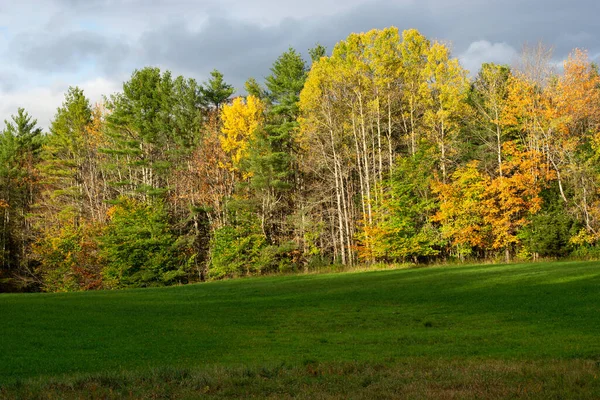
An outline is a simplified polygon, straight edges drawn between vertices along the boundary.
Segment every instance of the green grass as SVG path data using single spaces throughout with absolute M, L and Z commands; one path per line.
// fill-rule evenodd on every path
M 164 384 L 161 373 L 181 372 L 180 383 L 189 380 L 183 392 L 166 393 L 165 397 L 193 397 L 190 386 L 213 397 L 225 396 L 237 387 L 259 396 L 285 397 L 294 393 L 278 391 L 278 386 L 290 388 L 289 380 L 296 376 L 305 397 L 329 390 L 318 381 L 334 382 L 345 368 L 355 368 L 338 387 L 337 396 L 356 386 L 356 397 L 382 396 L 400 382 L 410 382 L 415 392 L 404 393 L 410 397 L 472 393 L 492 398 L 497 388 L 499 396 L 540 393 L 540 399 L 551 394 L 556 381 L 557 399 L 576 392 L 578 397 L 600 397 L 600 262 L 559 262 L 521 265 L 456 266 L 386 271 L 244 279 L 168 288 L 67 294 L 30 294 L 0 295 L 0 385 L 5 385 L 0 395 L 48 398 L 62 398 L 66 392 L 98 390 L 99 398 L 110 389 L 125 397 L 132 389 L 175 390 L 174 384 Z M 449 382 L 448 388 L 435 388 L 436 381 Z M 221 384 L 192 384 L 213 379 Z M 268 379 L 253 379 L 265 370 Z M 528 382 L 529 393 L 516 383 Z M 101 382 L 119 382 L 116 389 Z M 563 376 L 567 385 L 560 385 L 558 377 Z M 440 371 L 436 379 L 429 371 Z M 560 392 L 563 386 L 572 392 Z M 131 387 L 121 382 L 129 379 Z

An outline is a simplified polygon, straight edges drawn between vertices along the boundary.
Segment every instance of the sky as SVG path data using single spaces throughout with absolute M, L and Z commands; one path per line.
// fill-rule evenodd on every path
M 69 86 L 79 86 L 93 102 L 101 101 L 102 96 L 117 92 L 135 69 L 153 65 L 204 82 L 215 67 L 225 75 L 225 80 L 241 90 L 249 76 L 260 81 L 269 74 L 269 67 L 281 53 L 292 47 L 304 54 L 318 42 L 329 49 L 352 33 L 395 25 L 401 30 L 415 28 L 428 37 L 448 43 L 465 68 L 475 74 L 482 62 L 513 63 L 525 43 L 535 44 L 541 41 L 554 48 L 554 61 L 558 64 L 575 48 L 587 48 L 591 59 L 600 61 L 600 25 L 596 22 L 600 11 L 600 1 L 593 0 L 294 0 L 0 0 L 0 120 L 6 120 L 22 106 L 37 119 L 39 126 L 47 129 Z

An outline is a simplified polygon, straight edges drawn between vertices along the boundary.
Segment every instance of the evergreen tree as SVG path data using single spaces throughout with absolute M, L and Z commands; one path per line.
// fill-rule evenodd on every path
M 268 104 L 269 102 L 268 95 L 267 91 L 263 88 L 261 86 L 254 78 L 250 78 L 245 82 L 245 86 L 244 86 L 248 96 L 253 96 L 261 100 L 263 103 Z
M 103 116 L 100 110 L 93 110 L 82 90 L 72 86 L 67 92 L 62 106 L 58 108 L 50 127 L 50 133 L 43 148 L 40 169 L 45 189 L 38 200 L 34 218 L 38 237 L 31 251 L 38 262 L 36 273 L 41 279 L 42 289 L 49 291 L 68 291 L 101 288 L 101 273 L 102 265 L 98 258 L 97 237 L 105 219 L 106 203 L 109 195 L 105 177 L 100 165 L 100 155 L 98 150 L 104 139 L 102 135 Z
M 320 44 L 318 42 L 313 48 L 309 49 L 309 54 L 311 58 L 312 63 L 314 63 L 320 60 L 321 58 L 326 56 L 326 48 Z
M 211 78 L 200 87 L 200 91 L 203 97 L 203 101 L 207 106 L 212 107 L 218 112 L 220 111 L 222 104 L 226 103 L 230 97 L 235 91 L 235 89 L 224 81 L 222 73 L 215 69 L 210 74 Z
M 277 244 L 290 240 L 294 233 L 288 219 L 294 212 L 294 194 L 292 188 L 299 188 L 297 135 L 299 127 L 297 119 L 299 115 L 299 96 L 307 76 L 307 66 L 299 53 L 290 48 L 277 59 L 271 68 L 271 73 L 266 79 L 267 95 L 269 103 L 264 129 L 257 131 L 248 162 L 248 169 L 252 174 L 250 186 L 260 205 L 261 219 L 268 222 L 264 230 L 269 243 Z
M 15 277 L 29 271 L 30 245 L 33 238 L 33 234 L 30 222 L 27 217 L 31 211 L 38 189 L 38 176 L 36 168 L 42 143 L 41 129 L 36 127 L 37 123 L 23 108 L 19 108 L 16 115 L 11 115 L 11 121 L 5 121 L 5 128 L 0 134 L 0 215 L 2 219 L 0 234 L 0 290 L 16 286 Z
M 131 79 L 123 84 L 123 92 L 111 96 L 107 106 L 110 112 L 107 118 L 109 142 L 103 151 L 111 156 L 111 163 L 107 166 L 113 171 L 112 176 L 113 185 L 119 189 L 120 194 L 144 198 L 148 201 L 151 197 L 164 195 L 171 186 L 172 171 L 189 155 L 198 139 L 202 120 L 202 100 L 199 87 L 194 80 L 180 77 L 173 80 L 169 71 L 163 73 L 157 68 L 148 67 L 134 72 Z
M 84 176 L 85 164 L 90 161 L 88 155 L 88 142 L 86 136 L 86 131 L 92 121 L 92 109 L 89 101 L 85 96 L 82 90 L 76 87 L 70 87 L 65 95 L 65 99 L 62 105 L 58 109 L 54 119 L 51 123 L 49 135 L 43 151 L 44 162 L 41 167 L 47 187 L 46 195 L 49 201 L 45 203 L 49 210 L 44 216 L 57 224 L 61 224 L 67 221 L 75 226 L 88 210 L 84 210 Z
M 109 210 L 110 219 L 106 230 L 100 238 L 100 248 L 102 256 L 106 261 L 106 266 L 102 273 L 107 287 L 126 287 L 159 286 L 185 281 L 186 274 L 187 259 L 170 227 L 165 205 L 159 200 L 150 205 L 131 199 L 121 198 L 118 203 Z

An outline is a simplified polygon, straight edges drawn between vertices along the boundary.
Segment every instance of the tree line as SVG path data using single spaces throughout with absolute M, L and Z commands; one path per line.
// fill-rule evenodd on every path
M 136 70 L 120 91 L 94 107 L 78 87 L 70 87 L 47 132 L 38 129 L 36 120 L 20 107 L 0 133 L 0 290 L 67 291 L 164 285 L 276 272 L 305 271 L 332 264 L 419 263 L 455 260 L 534 260 L 541 257 L 594 257 L 599 253 L 600 225 L 600 75 L 585 51 L 574 49 L 559 74 L 554 70 L 550 52 L 542 45 L 525 48 L 516 66 L 484 64 L 472 79 L 444 43 L 430 40 L 417 31 L 388 28 L 349 36 L 335 46 L 330 56 L 320 44 L 309 51 L 309 62 L 291 48 L 274 62 L 263 84 L 252 78 L 245 83 L 245 96 L 233 97 L 235 90 L 216 69 L 204 84 L 151 67 Z

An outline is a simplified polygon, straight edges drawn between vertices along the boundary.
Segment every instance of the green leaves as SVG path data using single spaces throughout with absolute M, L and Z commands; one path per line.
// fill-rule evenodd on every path
M 107 118 L 107 134 L 109 141 L 102 151 L 111 156 L 109 166 L 115 173 L 112 181 L 129 183 L 119 191 L 123 194 L 145 197 L 167 192 L 168 188 L 169 171 L 182 162 L 184 157 L 190 153 L 199 140 L 203 120 L 202 109 L 203 100 L 201 92 L 202 88 L 192 79 L 185 79 L 181 76 L 173 79 L 169 71 L 161 73 L 160 69 L 148 67 L 134 72 L 130 80 L 123 85 L 123 92 L 112 96 L 107 105 L 110 112 Z
M 200 92 L 202 95 L 204 104 L 210 107 L 214 107 L 218 112 L 220 109 L 222 104 L 225 104 L 230 97 L 236 90 L 230 85 L 224 82 L 224 78 L 222 73 L 215 69 L 210 73 L 211 77 L 204 85 L 199 88 Z
M 163 204 L 157 201 L 150 206 L 134 200 L 122 198 L 119 203 L 109 210 L 110 220 L 105 232 L 100 238 L 101 255 L 106 259 L 106 266 L 102 272 L 108 287 L 151 286 L 162 285 L 185 280 L 186 272 L 185 252 L 178 248 L 177 238 L 171 233 L 165 208 Z
M 11 121 L 5 121 L 5 128 L 0 134 L 0 217 L 2 222 L 0 226 L 0 280 L 4 279 L 8 282 L 12 282 L 15 274 L 26 262 L 24 255 L 31 240 L 31 226 L 26 219 L 26 215 L 30 212 L 33 205 L 33 196 L 38 194 L 36 165 L 39 161 L 40 151 L 43 141 L 40 128 L 36 128 L 37 122 L 23 108 L 19 108 L 16 115 L 11 116 Z

